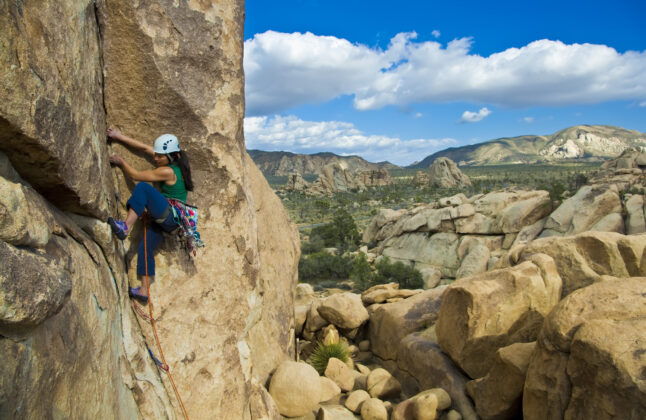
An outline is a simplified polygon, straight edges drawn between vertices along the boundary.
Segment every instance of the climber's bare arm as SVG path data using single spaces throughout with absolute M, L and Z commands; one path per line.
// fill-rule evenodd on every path
M 121 157 L 115 154 L 115 155 L 110 156 L 110 163 L 120 167 L 128 177 L 135 181 L 151 182 L 168 181 L 173 181 L 175 177 L 174 171 L 170 167 L 166 166 L 148 170 L 143 170 L 141 171 L 137 170 L 131 166 Z
M 120 132 L 120 130 L 112 128 L 109 128 L 107 134 L 109 138 L 120 142 L 136 150 L 142 151 L 151 156 L 155 156 L 154 155 L 153 147 L 137 140 L 129 137 Z

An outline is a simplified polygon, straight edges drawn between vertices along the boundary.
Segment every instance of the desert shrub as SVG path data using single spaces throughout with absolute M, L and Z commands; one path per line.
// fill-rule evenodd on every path
M 329 344 L 324 344 L 320 342 L 310 357 L 311 364 L 317 371 L 320 375 L 324 375 L 326 369 L 330 358 L 336 358 L 346 363 L 349 359 L 349 352 L 346 346 L 341 342 Z
M 412 267 L 406 265 L 400 261 L 393 263 L 391 263 L 388 257 L 383 257 L 376 265 L 377 271 L 372 284 L 383 284 L 393 282 L 395 282 L 399 284 L 401 288 L 411 289 L 415 289 L 423 287 L 423 281 L 421 273 Z
M 302 255 L 298 265 L 299 279 L 301 282 L 316 283 L 321 280 L 340 279 L 347 279 L 352 269 L 352 259 L 348 257 L 333 255 L 325 251 L 321 251 L 308 255 Z
M 301 252 L 306 255 L 316 253 L 322 251 L 325 245 L 323 239 L 317 236 L 311 236 L 309 241 L 305 241 L 301 243 Z
M 373 279 L 373 274 L 365 254 L 361 252 L 354 258 L 350 278 L 353 282 L 355 288 L 362 291 L 365 290 L 371 286 Z

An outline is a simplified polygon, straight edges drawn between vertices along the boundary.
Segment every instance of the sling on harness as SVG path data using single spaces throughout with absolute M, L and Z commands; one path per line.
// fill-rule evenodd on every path
M 178 235 L 187 253 L 197 256 L 197 248 L 205 246 L 197 229 L 198 215 L 198 208 L 190 205 L 180 200 L 167 198 L 169 205 L 168 212 L 172 210 L 175 222 L 178 224 Z M 162 221 L 166 219 L 169 213 L 165 212 Z

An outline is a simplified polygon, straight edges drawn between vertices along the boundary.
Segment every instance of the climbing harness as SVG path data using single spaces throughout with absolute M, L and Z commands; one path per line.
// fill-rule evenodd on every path
M 150 293 L 150 280 L 148 275 L 147 254 L 147 239 L 146 237 L 147 233 L 146 225 L 144 222 L 144 247 L 145 265 L 146 287 L 147 293 L 149 297 L 148 306 L 149 304 L 149 318 L 147 318 L 151 323 L 161 359 L 161 361 L 155 357 L 153 353 L 146 344 L 146 348 L 157 366 L 163 371 L 167 372 L 175 393 L 179 401 L 185 417 L 188 420 L 189 418 L 169 368 L 164 356 L 162 348 L 158 335 L 153 314 L 153 305 Z

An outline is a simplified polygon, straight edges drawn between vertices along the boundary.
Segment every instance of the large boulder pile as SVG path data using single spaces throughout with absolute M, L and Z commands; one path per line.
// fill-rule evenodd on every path
M 329 195 L 338 192 L 342 192 L 354 190 L 361 190 L 365 189 L 365 185 L 342 163 L 332 163 L 323 167 L 322 172 L 316 181 L 312 183 L 307 191 L 308 193 L 316 195 Z
M 468 198 L 463 194 L 441 199 L 434 203 L 418 207 L 408 211 L 380 210 L 367 227 L 363 235 L 363 242 L 377 244 L 377 252 L 396 261 L 402 261 L 419 269 L 430 269 L 438 271 L 443 278 L 458 278 L 483 272 L 517 240 L 522 230 L 537 223 L 542 223 L 552 208 L 548 192 L 542 191 L 508 190 L 479 195 Z
M 383 186 L 392 184 L 393 182 L 389 172 L 385 169 L 380 169 L 376 170 L 367 170 L 361 171 L 357 173 L 357 180 L 361 183 L 366 186 Z
M 137 168 L 152 168 L 151 163 L 121 145 L 106 145 L 105 134 L 109 124 L 148 144 L 165 131 L 175 133 L 190 157 L 196 189 L 188 199 L 200 209 L 199 231 L 207 245 L 195 259 L 187 259 L 175 238 L 167 238 L 156 256 L 157 274 L 151 288 L 163 352 L 191 418 L 264 418 L 276 410 L 262 386 L 280 363 L 294 356 L 292 299 L 299 253 L 298 235 L 281 205 L 245 151 L 243 134 L 244 84 L 242 63 L 244 3 L 236 0 L 185 3 L 76 0 L 62 3 L 6 2 L 0 6 L 0 62 L 4 70 L 0 79 L 0 197 L 0 249 L 3 271 L 0 275 L 0 335 L 0 365 L 0 418 L 43 418 L 50 417 L 95 418 L 111 412 L 117 418 L 174 418 L 182 415 L 166 373 L 160 372 L 146 350 L 146 343 L 155 350 L 151 326 L 136 315 L 127 296 L 128 285 L 137 285 L 133 259 L 140 232 L 136 230 L 124 244 L 115 240 L 104 221 L 108 215 L 124 217 L 118 201 L 125 201 L 134 185 L 108 166 L 108 155 L 114 150 Z

